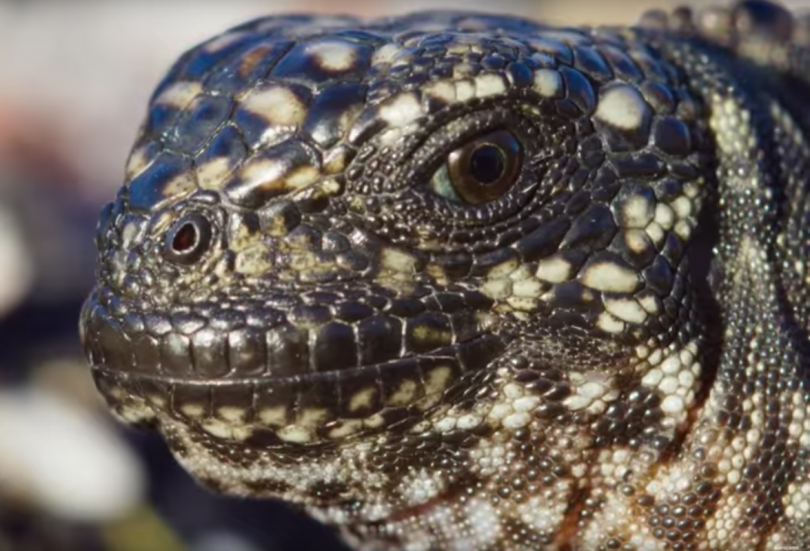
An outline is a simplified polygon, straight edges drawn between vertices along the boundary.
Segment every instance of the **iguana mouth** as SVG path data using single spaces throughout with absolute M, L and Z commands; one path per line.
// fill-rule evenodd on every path
M 330 438 L 337 419 L 361 419 L 380 416 L 369 428 L 379 429 L 431 408 L 445 392 L 461 384 L 463 378 L 485 366 L 504 349 L 503 339 L 488 332 L 485 325 L 470 323 L 469 319 L 485 319 L 466 310 L 452 314 L 391 308 L 378 310 L 358 302 L 327 308 L 319 304 L 295 309 L 295 313 L 266 310 L 248 326 L 243 315 L 221 316 L 202 306 L 189 312 L 138 315 L 131 311 L 121 316 L 119 300 L 117 316 L 103 290 L 89 296 L 80 318 L 84 347 L 96 381 L 106 398 L 121 410 L 123 394 L 146 405 L 137 420 L 163 413 L 199 418 L 216 415 L 216 409 L 242 409 L 246 424 L 262 425 L 262 411 L 284 411 L 264 425 L 293 426 L 310 412 L 319 410 L 317 427 L 309 441 Z M 315 314 L 322 316 L 315 324 Z

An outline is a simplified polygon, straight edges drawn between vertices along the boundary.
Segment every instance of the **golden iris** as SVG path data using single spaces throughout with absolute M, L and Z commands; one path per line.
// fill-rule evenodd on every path
M 449 154 L 445 163 L 436 171 L 431 179 L 431 187 L 438 195 L 455 202 L 478 205 L 495 200 L 508 191 L 516 181 L 520 173 L 522 157 L 521 143 L 510 131 L 498 130 L 471 141 L 453 151 Z

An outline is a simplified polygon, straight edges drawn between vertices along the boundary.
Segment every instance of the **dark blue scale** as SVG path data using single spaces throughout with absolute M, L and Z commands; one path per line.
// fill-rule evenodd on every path
M 128 186 L 129 194 L 129 204 L 134 211 L 146 211 L 151 210 L 166 200 L 165 191 L 167 185 L 180 175 L 190 170 L 192 161 L 186 157 L 170 153 L 162 153 L 148 168 L 130 182 Z
M 312 47 L 320 45 L 318 41 L 297 44 L 282 58 L 271 72 L 269 77 L 301 82 L 314 86 L 324 82 L 337 79 L 341 81 L 362 79 L 370 64 L 373 48 L 345 40 L 335 39 L 329 39 L 329 43 L 338 43 L 342 41 L 354 51 L 353 61 L 344 69 L 325 68 L 317 62 L 317 57 L 312 54 Z
M 195 160 L 198 166 L 213 160 L 224 158 L 228 159 L 232 166 L 240 164 L 248 156 L 248 151 L 245 145 L 243 137 L 238 129 L 230 125 L 226 125 L 211 141 L 207 148 L 202 151 Z
M 186 153 L 192 154 L 198 151 L 217 131 L 231 116 L 233 109 L 233 102 L 229 97 L 203 95 L 196 98 L 182 119 L 164 134 L 164 143 L 168 146 Z
M 265 78 L 275 64 L 285 53 L 291 49 L 294 43 L 286 40 L 264 39 L 254 43 L 236 58 L 211 71 L 204 79 L 203 83 L 206 90 L 231 95 L 245 92 L 261 79 Z
M 343 137 L 339 120 L 350 109 L 364 105 L 366 100 L 367 86 L 359 83 L 339 83 L 331 86 L 320 92 L 310 108 L 302 129 L 319 145 L 325 149 L 334 145 Z
M 583 248 L 593 250 L 600 250 L 609 244 L 617 230 L 612 213 L 607 205 L 598 203 L 591 205 L 581 214 L 575 218 L 568 231 L 560 244 L 560 248 Z
M 258 147 L 261 143 L 270 127 L 267 120 L 260 115 L 238 106 L 235 111 L 233 117 L 236 124 L 238 126 L 250 148 Z M 309 87 L 303 85 L 285 82 L 283 83 L 277 83 L 282 86 L 295 96 L 296 102 L 307 108 L 312 100 L 312 93 Z M 261 93 L 261 89 L 254 89 L 254 93 Z M 266 86 L 274 85 L 274 82 L 268 82 Z

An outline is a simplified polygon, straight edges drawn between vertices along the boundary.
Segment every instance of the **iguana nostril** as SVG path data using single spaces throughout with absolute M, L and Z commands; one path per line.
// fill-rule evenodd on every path
M 195 213 L 185 216 L 178 221 L 166 236 L 165 247 L 165 256 L 171 261 L 181 264 L 191 264 L 196 262 L 203 256 L 210 246 L 212 232 L 210 223 L 204 216 Z

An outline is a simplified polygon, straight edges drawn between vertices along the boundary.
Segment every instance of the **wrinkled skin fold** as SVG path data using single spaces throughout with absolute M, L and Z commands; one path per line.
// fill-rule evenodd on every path
M 637 28 L 558 28 L 523 19 L 458 12 L 428 12 L 370 22 L 346 17 L 282 16 L 253 20 L 192 48 L 177 61 L 155 91 L 126 167 L 125 184 L 99 216 L 97 284 L 81 312 L 81 336 L 97 387 L 120 421 L 159 430 L 177 458 L 203 485 L 228 494 L 283 498 L 332 526 L 356 549 L 507 551 L 546 549 L 707 550 L 803 548 L 810 543 L 808 364 L 808 175 L 807 54 L 801 22 L 778 6 L 748 1 L 704 16 L 647 14 Z

